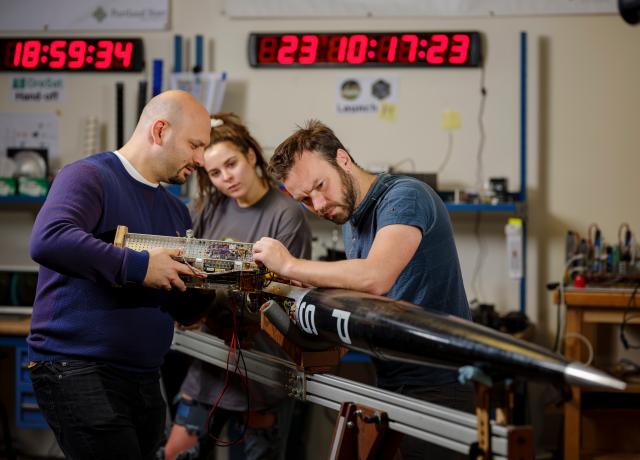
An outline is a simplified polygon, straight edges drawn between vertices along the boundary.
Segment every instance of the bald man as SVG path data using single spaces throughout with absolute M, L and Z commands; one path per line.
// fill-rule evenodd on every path
M 112 241 L 117 225 L 126 225 L 130 232 L 173 236 L 182 235 L 192 226 L 186 205 L 161 186 L 160 182 L 182 184 L 195 169 L 203 164 L 203 151 L 209 141 L 210 119 L 207 111 L 193 96 L 181 91 L 167 91 L 153 98 L 146 106 L 131 138 L 119 150 L 100 153 L 65 166 L 56 177 L 48 196 L 34 224 L 30 249 L 31 256 L 40 266 L 38 285 L 28 340 L 31 378 L 38 403 L 67 459 L 152 459 L 161 441 L 165 424 L 165 405 L 160 392 L 159 369 L 172 341 L 174 317 L 185 320 L 191 309 L 205 306 L 205 300 L 187 292 L 179 275 L 191 273 L 188 267 L 172 259 L 179 252 L 165 249 L 138 252 L 113 246 Z

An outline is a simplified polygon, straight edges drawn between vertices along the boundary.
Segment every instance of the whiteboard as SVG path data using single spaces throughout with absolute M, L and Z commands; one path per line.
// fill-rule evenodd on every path
M 617 0 L 611 0 L 226 0 L 225 10 L 228 17 L 245 18 L 312 17 L 403 17 L 407 16 L 462 17 L 546 15 L 617 13 Z

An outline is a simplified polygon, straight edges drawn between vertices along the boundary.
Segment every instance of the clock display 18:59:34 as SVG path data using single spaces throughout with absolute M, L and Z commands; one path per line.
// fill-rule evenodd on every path
M 249 63 L 254 67 L 378 67 L 390 66 L 413 67 L 476 67 L 481 65 L 481 45 L 479 32 L 394 32 L 326 33 L 252 33 L 249 38 Z
M 144 67 L 144 60 L 142 39 L 136 38 L 130 39 L 98 38 L 0 38 L 0 55 L 4 56 L 0 63 L 0 71 L 141 71 Z

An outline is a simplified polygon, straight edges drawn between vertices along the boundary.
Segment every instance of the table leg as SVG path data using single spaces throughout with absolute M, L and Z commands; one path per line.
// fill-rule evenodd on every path
M 571 386 L 572 399 L 564 404 L 564 460 L 578 460 L 580 457 L 581 435 L 581 392 L 580 388 L 576 386 Z M 565 333 L 573 332 L 582 334 L 582 310 L 573 308 L 567 308 L 566 317 L 566 324 Z M 582 362 L 582 348 L 579 340 L 572 338 L 565 338 L 565 355 L 568 359 Z

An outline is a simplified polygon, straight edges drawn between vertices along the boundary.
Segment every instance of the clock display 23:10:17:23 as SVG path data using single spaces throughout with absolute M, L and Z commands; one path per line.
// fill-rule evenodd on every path
M 480 64 L 480 54 L 479 33 L 382 33 L 361 33 L 253 34 L 250 38 L 250 62 L 256 66 L 273 66 L 355 65 L 446 66 L 476 66 Z

